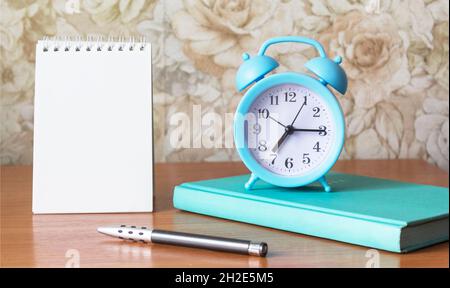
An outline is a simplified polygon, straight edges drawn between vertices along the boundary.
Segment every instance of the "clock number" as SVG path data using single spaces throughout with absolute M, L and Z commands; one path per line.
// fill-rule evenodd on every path
M 258 150 L 262 152 L 268 151 L 267 150 L 267 142 L 263 140 L 259 141 L 259 143 Z
M 256 136 L 257 135 L 261 133 L 261 125 L 257 123 L 253 125 L 253 132 Z
M 263 118 L 266 119 L 268 118 L 270 114 L 268 109 L 259 109 L 258 112 L 259 118 Z
M 271 105 L 279 105 L 278 95 L 271 95 L 270 98 Z
M 306 107 L 307 103 L 307 96 L 304 96 L 304 101 L 303 105 L 305 105 Z
M 271 162 L 272 165 L 276 164 L 275 163 L 276 158 L 277 160 L 277 154 L 273 154 L 269 155 L 274 158 L 273 159 Z
M 322 130 L 319 132 L 319 136 L 325 136 L 327 135 L 327 131 L 325 130 L 327 130 L 326 126 L 319 126 L 319 130 Z
M 294 92 L 286 92 L 284 93 L 285 97 L 285 102 L 296 102 L 296 93 Z
M 320 152 L 321 151 L 320 144 L 318 141 L 314 146 L 313 148 L 316 152 Z
M 286 158 L 285 162 L 285 166 L 288 170 L 289 169 L 293 168 L 294 164 L 293 163 L 293 158 L 288 158 L 290 157 Z
M 320 108 L 318 107 L 314 107 L 313 109 L 314 115 L 312 116 L 317 118 L 320 117 L 320 113 L 319 115 L 320 111 Z
M 310 164 L 311 160 L 308 156 L 309 156 L 309 153 L 304 153 L 303 156 L 303 164 Z

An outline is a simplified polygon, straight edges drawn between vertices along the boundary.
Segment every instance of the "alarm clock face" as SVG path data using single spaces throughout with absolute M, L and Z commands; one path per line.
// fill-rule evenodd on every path
M 246 142 L 253 158 L 264 168 L 273 173 L 284 176 L 301 176 L 316 168 L 334 156 L 329 153 L 336 141 L 333 111 L 324 99 L 306 87 L 298 84 L 281 84 L 272 87 L 259 94 L 250 106 L 247 117 Z

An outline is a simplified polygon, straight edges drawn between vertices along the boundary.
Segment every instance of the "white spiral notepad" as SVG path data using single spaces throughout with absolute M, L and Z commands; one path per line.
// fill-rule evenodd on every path
M 33 182 L 33 213 L 97 213 L 120 212 L 152 212 L 153 173 L 152 122 L 151 45 L 146 42 L 76 41 L 50 40 L 38 41 L 36 49 L 34 147 Z

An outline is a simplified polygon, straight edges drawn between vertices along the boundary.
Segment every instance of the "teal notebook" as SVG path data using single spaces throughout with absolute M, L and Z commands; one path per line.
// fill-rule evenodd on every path
M 414 184 L 332 172 L 326 176 L 334 192 L 323 192 L 321 186 L 315 185 L 293 189 L 278 188 L 260 181 L 256 185 L 254 190 L 248 192 L 244 190 L 244 184 L 250 175 L 246 175 L 186 183 L 174 187 L 174 207 L 183 210 L 238 221 L 289 231 L 361 245 L 396 252 L 406 252 L 448 240 L 449 234 L 449 192 L 448 188 Z

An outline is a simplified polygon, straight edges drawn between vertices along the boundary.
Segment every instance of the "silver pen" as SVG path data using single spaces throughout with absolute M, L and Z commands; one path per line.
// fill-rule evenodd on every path
M 205 249 L 244 254 L 265 257 L 268 250 L 267 244 L 263 242 L 254 242 L 246 240 L 234 239 L 219 237 L 179 232 L 168 231 L 153 229 L 149 229 L 146 227 L 120 225 L 116 226 L 99 227 L 97 231 L 103 234 L 125 240 L 129 240 L 137 242 L 150 243 L 156 243 L 173 245 Z

